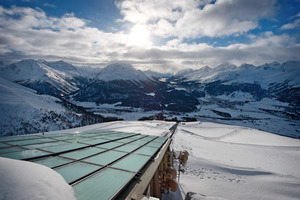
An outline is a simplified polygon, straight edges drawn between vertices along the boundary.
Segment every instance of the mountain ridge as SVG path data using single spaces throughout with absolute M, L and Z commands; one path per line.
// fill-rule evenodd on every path
M 18 81 L 18 83 L 31 88 L 42 94 L 48 94 L 77 105 L 90 112 L 111 117 L 136 120 L 142 119 L 191 120 L 213 120 L 256 128 L 267 131 L 294 137 L 300 136 L 300 126 L 299 122 L 300 116 L 300 79 L 300 61 L 291 61 L 280 64 L 275 62 L 257 66 L 246 64 L 239 66 L 224 64 L 214 68 L 206 67 L 195 70 L 189 69 L 176 73 L 171 76 L 163 76 L 158 73 L 145 72 L 135 69 L 132 65 L 121 63 L 115 63 L 99 70 L 94 77 L 78 77 L 76 67 L 63 61 L 53 62 L 31 60 L 29 63 L 34 62 L 45 71 L 50 70 L 54 74 L 51 82 L 42 82 L 47 74 L 40 73 L 41 81 L 34 82 Z M 10 66 L 12 71 L 18 75 L 20 67 L 16 64 Z M 68 86 L 65 82 L 74 88 L 64 91 L 63 87 Z M 68 70 L 74 69 L 76 73 L 68 74 Z M 51 65 L 58 64 L 51 69 Z M 123 112 L 127 113 L 124 118 Z M 60 81 L 55 82 L 56 78 Z
M 15 83 L 4 79 L 0 77 L 0 108 L 1 112 L 0 121 L 0 136 L 6 135 L 27 134 L 39 132 L 44 132 L 56 130 L 67 129 L 106 121 L 117 120 L 115 119 L 111 119 L 89 113 L 82 109 L 65 101 L 49 95 L 43 95 L 39 94 L 34 90 Z

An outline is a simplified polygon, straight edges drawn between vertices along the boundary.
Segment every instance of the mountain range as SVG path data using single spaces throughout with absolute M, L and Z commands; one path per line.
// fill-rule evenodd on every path
M 129 64 L 121 63 L 111 64 L 95 73 L 83 72 L 84 68 L 79 68 L 63 61 L 49 62 L 42 60 L 24 60 L 0 68 L 0 75 L 3 81 L 14 82 L 36 91 L 36 93 L 32 92 L 32 96 L 38 95 L 43 96 L 49 95 L 85 111 L 97 116 L 119 118 L 126 120 L 138 120 L 155 119 L 192 121 L 199 120 L 208 120 L 245 126 L 292 137 L 300 137 L 299 111 L 300 103 L 300 61 L 291 61 L 280 64 L 275 62 L 257 66 L 246 64 L 239 66 L 224 64 L 215 68 L 205 67 L 196 70 L 188 69 L 172 74 L 162 74 L 155 72 L 138 70 Z M 13 85 L 11 91 L 17 91 Z M 0 105 L 4 105 L 1 100 Z

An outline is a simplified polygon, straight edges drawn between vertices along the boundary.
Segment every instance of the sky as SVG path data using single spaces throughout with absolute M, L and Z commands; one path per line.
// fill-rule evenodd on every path
M 232 64 L 239 65 L 246 63 L 257 65 L 276 61 L 281 63 L 292 60 L 300 60 L 300 0 L 143 0 L 47 0 L 0 0 L 0 60 L 5 63 L 14 62 L 24 59 L 44 59 L 48 61 L 63 60 L 76 65 L 85 66 L 102 67 L 115 62 L 123 62 L 131 64 L 136 68 L 161 72 L 172 72 L 189 68 L 197 69 L 206 66 L 215 67 L 221 64 Z

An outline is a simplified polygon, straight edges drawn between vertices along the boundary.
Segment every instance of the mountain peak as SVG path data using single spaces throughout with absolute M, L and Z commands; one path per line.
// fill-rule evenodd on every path
M 98 75 L 97 74 L 96 79 L 102 80 L 104 81 L 123 80 L 143 81 L 147 81 L 148 79 L 148 77 L 140 70 L 135 69 L 132 65 L 125 63 L 114 63 L 112 64 L 111 64 L 102 69 Z
M 49 62 L 45 63 L 49 66 L 54 69 L 66 72 L 67 70 L 67 72 L 80 73 L 77 70 L 77 68 L 73 66 L 73 65 L 62 60 L 58 60 L 60 61 Z
M 189 68 L 188 69 L 184 69 L 177 72 L 173 74 L 173 77 L 179 78 L 178 77 L 184 76 L 193 72 L 194 72 L 194 70 Z
M 238 67 L 236 65 L 228 64 L 222 64 L 218 66 L 214 69 L 217 71 L 229 71 L 234 70 Z

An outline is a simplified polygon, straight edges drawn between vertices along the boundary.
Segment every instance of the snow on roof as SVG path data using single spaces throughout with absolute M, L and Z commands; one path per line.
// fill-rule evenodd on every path
M 10 200 L 35 199 L 67 200 L 76 200 L 72 187 L 66 183 L 62 176 L 53 170 L 47 167 L 33 163 L 29 162 L 16 160 L 5 158 L 0 158 L 0 189 L 1 199 Z

